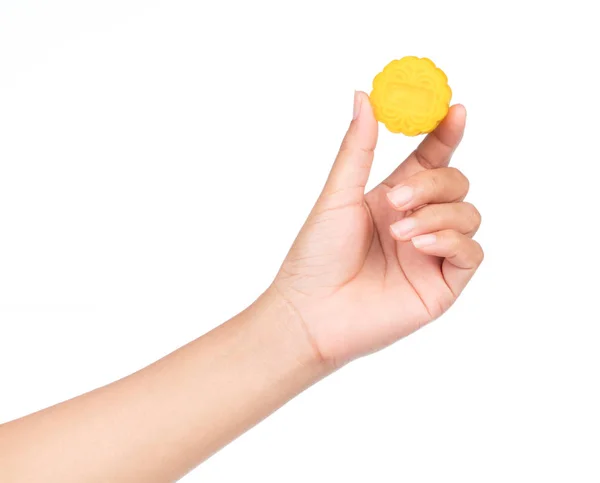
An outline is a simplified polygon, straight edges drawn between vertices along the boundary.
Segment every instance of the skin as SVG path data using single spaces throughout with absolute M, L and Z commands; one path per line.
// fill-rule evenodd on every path
M 469 187 L 468 179 L 459 171 L 447 166 L 462 137 L 467 113 L 462 105 L 453 106 L 444 120 L 390 176 L 370 192 L 364 193 L 373 159 L 377 138 L 377 126 L 367 97 L 359 92 L 355 100 L 355 115 L 322 193 L 287 257 L 274 284 L 297 311 L 322 358 L 338 367 L 356 357 L 381 349 L 438 317 L 452 305 L 483 259 L 483 250 L 472 238 L 480 224 L 481 216 L 473 205 L 463 202 Z M 401 204 L 397 201 L 405 192 L 412 196 Z M 405 226 L 412 229 L 401 233 Z
M 0 426 L 0 481 L 8 483 L 33 482 L 169 482 L 180 477 L 309 386 L 351 361 L 393 343 L 443 314 L 461 293 L 483 259 L 482 248 L 472 238 L 480 224 L 480 215 L 472 205 L 463 201 L 468 191 L 468 180 L 457 170 L 446 166 L 464 131 L 465 109 L 454 105 L 445 119 L 385 181 L 368 193 L 364 192 L 373 158 L 378 128 L 366 94 L 359 92 L 355 95 L 354 116 L 324 189 L 270 287 L 249 308 L 212 331 L 136 373 L 84 395 Z

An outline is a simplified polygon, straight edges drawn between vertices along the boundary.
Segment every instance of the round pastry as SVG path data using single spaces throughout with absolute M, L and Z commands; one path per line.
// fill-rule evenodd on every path
M 448 112 L 452 92 L 444 72 L 435 65 L 430 59 L 408 56 L 401 59 L 392 61 L 373 79 L 373 88 L 370 97 L 376 119 L 384 124 L 388 130 L 394 133 L 402 133 L 408 136 L 414 136 L 432 131 L 441 122 Z

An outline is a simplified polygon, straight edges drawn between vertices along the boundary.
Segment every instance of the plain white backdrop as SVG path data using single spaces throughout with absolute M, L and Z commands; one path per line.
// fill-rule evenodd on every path
M 112 0 L 104 2 L 3 0 L 0 4 L 0 422 L 16 418 L 125 376 L 213 328 L 247 306 L 269 284 L 321 188 L 351 116 L 354 88 L 369 92 L 372 78 L 392 59 L 408 55 L 428 56 L 446 72 L 455 97 L 469 109 L 467 133 L 453 163 L 471 178 L 471 200 L 485 219 L 477 238 L 486 250 L 486 261 L 458 303 L 442 319 L 384 351 L 354 363 L 310 389 L 187 476 L 184 482 L 466 482 L 600 481 L 600 370 L 598 149 L 600 73 L 596 56 L 600 39 L 591 1 L 547 2 L 396 1 L 330 2 Z M 371 184 L 378 182 L 414 148 L 419 140 L 391 134 L 382 127 Z

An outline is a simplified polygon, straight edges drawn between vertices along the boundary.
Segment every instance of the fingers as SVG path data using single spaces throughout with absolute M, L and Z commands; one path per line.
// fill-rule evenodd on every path
M 454 230 L 449 229 L 423 235 L 412 238 L 412 243 L 417 250 L 428 255 L 444 258 L 442 265 L 442 271 L 446 283 L 455 296 L 459 295 L 473 275 L 483 260 L 484 255 L 481 246 L 471 238 Z
M 461 202 L 468 193 L 469 185 L 468 179 L 458 170 L 454 168 L 440 168 L 438 169 L 422 171 L 404 181 L 401 185 L 395 187 L 387 193 L 388 200 L 395 209 L 401 211 L 413 211 L 410 215 L 395 223 L 390 227 L 392 236 L 398 240 L 407 240 L 420 234 L 447 229 L 453 229 L 461 233 L 471 236 L 475 233 L 481 222 L 480 214 L 472 204 Z
M 466 120 L 466 111 L 463 105 L 454 105 L 449 110 L 448 114 L 436 129 L 426 136 L 426 137 L 412 154 L 402 163 L 397 168 L 383 183 L 387 185 L 396 185 L 400 183 L 405 179 L 423 170 L 443 167 L 448 166 L 451 157 L 454 151 L 458 146 L 463 136 Z
M 441 168 L 439 169 L 422 171 L 407 179 L 387 193 L 388 200 L 395 209 L 403 211 L 414 209 L 425 204 L 434 203 L 445 203 L 463 200 L 468 193 L 469 185 L 468 179 L 458 170 L 454 168 Z
M 374 155 L 378 132 L 378 125 L 373 114 L 368 96 L 363 92 L 355 92 L 353 119 L 343 141 L 339 152 L 329 176 L 323 192 L 323 196 L 337 198 L 336 202 L 342 204 L 362 200 L 365 186 L 368 180 Z
M 467 236 L 471 237 L 475 234 L 481 223 L 481 216 L 479 212 L 472 204 L 464 202 L 458 203 L 434 204 L 426 206 L 390 226 L 391 233 L 394 238 L 401 241 L 406 241 L 420 235 L 439 231 L 441 230 L 450 229 Z

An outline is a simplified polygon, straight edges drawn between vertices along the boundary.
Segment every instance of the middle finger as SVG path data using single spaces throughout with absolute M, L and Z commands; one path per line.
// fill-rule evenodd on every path
M 388 200 L 394 209 L 401 211 L 411 210 L 423 205 L 433 203 L 445 203 L 462 201 L 467 194 L 469 187 L 468 179 L 457 169 L 449 167 L 423 171 L 416 174 L 406 180 L 401 184 L 396 186 L 387 193 Z

